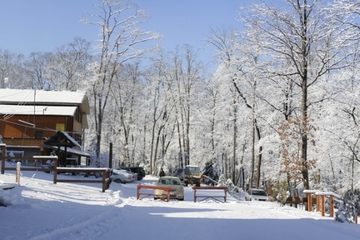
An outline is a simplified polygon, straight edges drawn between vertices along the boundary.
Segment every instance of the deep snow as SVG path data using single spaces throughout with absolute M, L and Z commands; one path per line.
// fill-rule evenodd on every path
M 200 239 L 289 239 L 293 240 L 316 239 L 338 240 L 342 239 L 351 240 L 360 239 L 360 225 L 336 222 L 333 218 L 320 216 L 319 212 L 311 212 L 270 202 L 248 202 L 229 197 L 227 203 L 222 203 L 211 200 L 193 203 L 193 190 L 189 187 L 185 187 L 185 198 L 184 202 L 173 200 L 166 202 L 147 198 L 140 200 L 136 200 L 136 184 L 152 184 L 157 178 L 153 176 L 146 176 L 143 180 L 128 184 L 111 183 L 109 191 L 102 193 L 100 183 L 81 184 L 77 183 L 61 183 L 53 184 L 52 179 L 53 175 L 41 172 L 22 172 L 19 185 L 11 190 L 0 190 L 0 197 L 12 205 L 5 207 L 0 207 L 0 235 L 2 240 L 7 240 L 74 239 L 78 240 L 133 239 Z M 0 175 L 0 184 L 15 183 L 15 172 L 8 171 L 4 175 Z

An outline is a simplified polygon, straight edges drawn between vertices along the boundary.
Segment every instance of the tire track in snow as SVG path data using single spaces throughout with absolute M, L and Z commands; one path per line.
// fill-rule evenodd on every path
M 52 230 L 49 232 L 37 236 L 33 236 L 28 240 L 42 240 L 55 239 L 59 240 L 78 239 L 76 240 L 86 239 L 90 235 L 95 237 L 93 238 L 101 237 L 108 228 L 110 224 L 111 225 L 121 220 L 122 207 L 125 205 L 120 197 L 120 192 L 116 191 L 111 194 L 111 197 L 108 198 L 105 205 L 103 206 L 104 212 L 98 212 L 90 218 L 86 218 L 89 216 L 84 216 L 84 221 L 77 223 L 73 224 L 69 221 L 70 222 L 64 222 L 63 226 L 56 226 L 57 228 Z M 79 219 L 77 216 L 73 221 L 78 221 Z M 116 211 L 113 209 L 116 208 Z

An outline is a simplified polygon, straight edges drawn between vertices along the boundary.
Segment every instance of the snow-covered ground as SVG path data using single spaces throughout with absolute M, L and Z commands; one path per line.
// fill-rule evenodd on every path
M 136 239 L 158 240 L 195 239 L 199 240 L 224 239 L 289 239 L 293 240 L 316 239 L 337 239 L 356 240 L 360 239 L 360 225 L 336 222 L 333 218 L 320 216 L 319 212 L 310 212 L 269 202 L 248 202 L 234 199 L 230 196 L 226 203 L 209 200 L 194 203 L 193 198 L 193 190 L 189 187 L 185 187 L 185 198 L 184 202 L 173 200 L 166 202 L 147 198 L 140 200 L 136 200 L 136 184 L 152 184 L 157 178 L 153 176 L 146 176 L 143 180 L 128 184 L 120 184 L 112 183 L 106 192 L 101 193 L 101 184 L 97 183 L 82 184 L 78 183 L 61 183 L 53 184 L 52 179 L 53 175 L 41 172 L 23 172 L 20 181 L 20 185 L 11 190 L 0 190 L 0 196 L 12 205 L 7 207 L 0 207 L 0 235 L 2 240 L 10 240 L 71 239 L 78 240 L 82 239 L 91 240 L 125 239 L 129 240 Z M 0 176 L 0 184 L 15 183 L 15 174 L 9 171 Z

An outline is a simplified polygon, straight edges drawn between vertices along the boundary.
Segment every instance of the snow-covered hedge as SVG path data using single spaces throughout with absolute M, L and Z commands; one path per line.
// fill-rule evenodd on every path
M 346 192 L 343 198 L 343 202 L 341 203 L 339 208 L 337 212 L 335 214 L 335 220 L 341 222 L 347 222 L 354 223 L 357 216 L 359 216 L 360 212 L 360 189 L 353 190 L 355 191 L 350 190 Z

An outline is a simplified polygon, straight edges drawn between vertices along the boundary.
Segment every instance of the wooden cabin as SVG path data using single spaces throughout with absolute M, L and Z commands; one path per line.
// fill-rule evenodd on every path
M 45 149 L 44 146 L 45 141 L 55 135 L 60 131 L 65 133 L 77 142 L 73 147 L 78 156 L 89 156 L 89 154 L 81 151 L 81 147 L 83 140 L 83 131 L 88 128 L 87 119 L 89 112 L 89 103 L 86 94 L 81 92 L 61 91 L 28 90 L 10 89 L 0 89 L 0 133 L 2 142 L 6 144 L 7 150 L 20 155 L 27 156 L 43 154 L 46 155 L 54 149 Z

